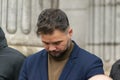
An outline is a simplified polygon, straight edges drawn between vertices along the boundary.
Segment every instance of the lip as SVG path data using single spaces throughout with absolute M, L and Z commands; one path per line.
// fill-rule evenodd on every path
M 59 54 L 59 52 L 50 52 L 50 54 Z

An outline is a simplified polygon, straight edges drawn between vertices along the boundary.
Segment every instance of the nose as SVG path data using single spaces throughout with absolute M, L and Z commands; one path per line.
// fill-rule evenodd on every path
M 56 48 L 54 45 L 49 45 L 48 49 L 49 51 L 53 51 L 57 49 Z

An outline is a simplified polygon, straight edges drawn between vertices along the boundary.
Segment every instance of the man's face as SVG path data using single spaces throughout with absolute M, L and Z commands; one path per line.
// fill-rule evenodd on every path
M 54 34 L 41 34 L 41 39 L 44 45 L 44 47 L 48 52 L 51 56 L 56 57 L 60 57 L 64 52 L 70 45 L 71 38 L 72 34 L 72 30 L 70 27 L 67 31 L 67 32 L 64 33 L 58 30 L 56 30 L 52 33 Z

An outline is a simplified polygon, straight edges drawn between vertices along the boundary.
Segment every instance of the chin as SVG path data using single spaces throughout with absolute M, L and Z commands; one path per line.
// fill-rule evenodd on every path
M 62 55 L 60 53 L 56 53 L 54 54 L 50 54 L 51 56 L 56 57 L 60 57 Z

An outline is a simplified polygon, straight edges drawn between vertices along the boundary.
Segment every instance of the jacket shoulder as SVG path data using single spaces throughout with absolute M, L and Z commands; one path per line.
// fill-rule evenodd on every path
M 45 49 L 42 50 L 31 55 L 27 57 L 25 61 L 29 63 L 29 62 L 32 63 L 36 62 L 40 60 L 41 60 L 47 56 L 47 53 Z

